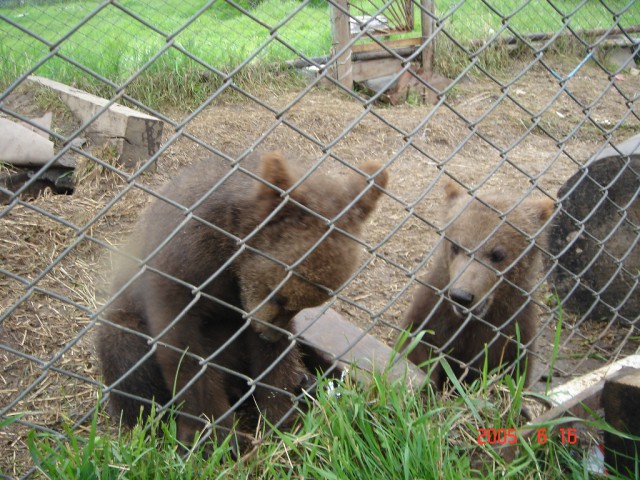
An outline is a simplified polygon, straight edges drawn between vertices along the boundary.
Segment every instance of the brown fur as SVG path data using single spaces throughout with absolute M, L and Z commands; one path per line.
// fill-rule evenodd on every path
M 451 367 L 458 378 L 462 377 L 467 366 L 472 367 L 463 378 L 467 381 L 477 378 L 485 362 L 484 347 L 488 350 L 487 363 L 490 371 L 502 367 L 512 366 L 520 360 L 522 371 L 530 381 L 532 359 L 526 355 L 532 350 L 537 326 L 536 309 L 527 293 L 533 293 L 538 282 L 541 263 L 541 251 L 530 243 L 525 235 L 534 236 L 538 245 L 544 245 L 545 239 L 539 231 L 553 212 L 553 202 L 548 199 L 533 200 L 527 199 L 511 210 L 514 204 L 513 198 L 501 194 L 480 198 L 501 213 L 509 212 L 506 216 L 507 221 L 521 229 L 525 234 L 508 224 L 501 222 L 500 215 L 480 201 L 470 197 L 450 181 L 445 187 L 450 216 L 444 230 L 445 239 L 438 247 L 433 264 L 416 293 L 402 326 L 413 334 L 424 331 L 422 341 L 409 355 L 409 359 L 419 365 L 441 353 L 447 354 Z M 447 379 L 440 363 L 433 367 L 431 381 L 440 389 Z M 516 340 L 516 324 L 519 330 L 520 346 Z M 398 348 L 406 347 L 410 339 Z
M 218 428 L 226 434 L 233 426 L 234 416 L 224 416 L 238 401 L 248 428 L 254 428 L 258 411 L 274 424 L 292 411 L 292 394 L 298 393 L 308 379 L 301 348 L 289 339 L 291 318 L 302 309 L 321 304 L 329 298 L 328 290 L 337 290 L 353 272 L 358 262 L 358 243 L 335 230 L 315 246 L 328 231 L 327 220 L 339 218 L 334 225 L 355 236 L 375 206 L 381 191 L 356 172 L 343 181 L 314 173 L 291 191 L 301 175 L 278 153 L 269 153 L 260 158 L 255 153 L 239 164 L 267 182 L 269 186 L 238 170 L 232 173 L 228 162 L 218 157 L 191 167 L 160 192 L 174 203 L 158 199 L 142 214 L 129 248 L 132 257 L 146 261 L 147 269 L 140 270 L 138 262 L 123 263 L 113 283 L 114 300 L 103 316 L 108 322 L 101 328 L 97 345 L 106 384 L 114 387 L 110 400 L 111 409 L 129 426 L 135 425 L 142 407 L 147 415 L 150 403 L 131 396 L 167 403 L 175 392 L 182 411 L 191 415 L 178 417 L 178 437 L 189 442 L 202 426 L 199 416 L 217 421 Z M 376 185 L 385 186 L 387 177 L 378 164 L 366 163 L 359 168 L 368 175 L 375 175 Z M 349 204 L 366 190 L 350 209 Z M 185 211 L 193 207 L 193 219 Z M 247 384 L 257 380 L 255 390 Z

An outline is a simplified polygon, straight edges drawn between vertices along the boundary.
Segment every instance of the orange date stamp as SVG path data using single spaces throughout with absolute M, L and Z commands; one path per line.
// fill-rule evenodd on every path
M 477 444 L 482 445 L 515 445 L 518 441 L 518 437 L 515 428 L 478 428 Z M 558 428 L 561 443 L 572 445 L 576 444 L 578 440 L 576 428 Z M 543 445 L 547 443 L 548 439 L 548 435 L 547 428 L 541 427 L 532 435 L 533 441 L 537 441 L 538 444 Z

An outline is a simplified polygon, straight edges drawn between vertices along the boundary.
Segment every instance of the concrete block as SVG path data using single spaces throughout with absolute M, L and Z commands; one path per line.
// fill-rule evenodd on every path
M 638 478 L 635 473 L 640 472 L 638 460 L 640 453 L 640 441 L 636 438 L 640 437 L 640 416 L 638 412 L 640 408 L 640 369 L 630 374 L 605 382 L 603 394 L 603 406 L 607 423 L 622 433 L 633 435 L 636 439 L 626 438 L 607 431 L 604 435 L 605 453 L 605 462 L 624 478 Z
M 89 124 L 84 132 L 96 146 L 113 145 L 117 150 L 121 164 L 125 167 L 131 169 L 141 162 L 148 160 L 160 147 L 163 128 L 163 123 L 157 118 L 118 104 L 113 104 Z M 82 123 L 89 121 L 107 104 L 107 100 L 52 80 L 35 76 L 31 76 L 27 79 L 34 84 L 44 86 L 57 92 L 61 99 Z
M 51 160 L 54 154 L 54 144 L 40 134 L 35 132 L 31 129 L 5 118 L 0 118 L 0 144 L 2 147 L 0 150 L 0 162 L 21 166 L 25 166 L 42 165 Z
M 31 118 L 30 121 L 42 128 L 37 128 L 30 124 L 25 122 L 19 121 L 17 123 L 34 132 L 39 134 L 44 138 L 49 139 L 49 131 L 51 131 L 51 127 L 53 118 L 52 112 L 46 112 L 42 117 L 36 118 Z
M 634 59 L 635 53 L 632 47 L 622 47 L 616 46 L 608 50 L 606 54 L 606 61 L 618 68 L 625 70 L 628 70 L 636 66 Z

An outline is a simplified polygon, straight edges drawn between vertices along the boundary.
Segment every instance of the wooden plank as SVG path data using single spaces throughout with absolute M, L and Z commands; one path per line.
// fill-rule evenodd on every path
M 609 431 L 604 431 L 605 459 L 606 464 L 612 466 L 616 473 L 626 478 L 635 478 L 635 471 L 638 465 L 638 457 L 640 453 L 640 441 L 636 439 L 640 434 L 640 417 L 638 413 L 640 406 L 640 370 L 636 370 L 631 374 L 619 378 L 607 380 L 605 384 L 602 399 L 606 422 L 621 433 L 622 435 Z M 632 438 L 625 437 L 630 434 Z
M 563 424 L 553 424 L 549 426 L 550 422 L 566 416 L 585 419 L 590 418 L 590 411 L 595 411 L 600 407 L 604 385 L 607 380 L 629 374 L 635 370 L 625 366 L 622 370 L 618 370 L 606 379 L 603 379 L 583 390 L 570 399 L 559 405 L 549 410 L 535 419 L 522 430 L 519 432 L 523 441 L 527 441 L 529 438 L 534 436 L 541 428 L 545 428 L 545 435 L 549 437 L 555 434 L 558 428 L 563 426 Z M 506 461 L 510 462 L 514 460 L 519 445 L 516 444 L 503 447 L 499 449 L 501 455 Z
M 400 60 L 393 58 L 382 59 L 353 62 L 353 80 L 356 82 L 360 82 L 371 79 L 390 75 L 399 72 L 402 68 L 402 64 Z
M 328 362 L 339 361 L 339 366 L 355 366 L 356 370 L 349 373 L 355 378 L 366 382 L 369 377 L 366 372 L 376 372 L 387 375 L 391 381 L 403 379 L 409 387 L 416 388 L 424 384 L 427 378 L 423 371 L 405 359 L 400 357 L 389 347 L 371 335 L 347 321 L 338 313 L 330 308 L 323 312 L 323 307 L 317 307 L 303 310 L 295 316 L 293 320 L 295 332 L 299 335 L 300 341 L 313 348 Z M 394 362 L 390 365 L 392 358 Z
M 423 40 L 419 37 L 412 38 L 408 38 L 396 40 L 387 41 L 383 42 L 385 46 L 389 49 L 394 49 L 403 47 L 420 45 Z M 378 44 L 374 42 L 371 43 L 359 44 L 352 46 L 352 51 L 359 53 L 363 52 L 380 51 L 386 50 Z
M 549 422 L 564 416 L 569 416 L 586 419 L 590 416 L 589 412 L 600 408 L 605 381 L 627 375 L 640 367 L 640 355 L 631 355 L 616 362 L 572 380 L 553 389 L 547 396 L 554 405 L 551 409 L 530 422 L 519 432 L 524 441 L 535 434 L 540 427 L 547 428 L 547 436 L 553 435 L 556 429 L 562 425 L 556 424 L 551 427 L 547 427 Z M 518 444 L 500 448 L 500 453 L 505 460 L 510 461 L 514 460 Z

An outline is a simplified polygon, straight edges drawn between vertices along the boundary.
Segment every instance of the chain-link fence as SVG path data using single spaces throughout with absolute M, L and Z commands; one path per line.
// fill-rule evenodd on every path
M 447 20 L 450 24 L 450 31 L 457 37 L 467 38 L 475 40 L 479 38 L 490 38 L 497 32 L 504 31 L 507 36 L 539 37 L 543 34 L 553 35 L 561 32 L 570 33 L 579 38 L 586 32 L 609 32 L 613 29 L 621 29 L 628 33 L 632 33 L 637 25 L 636 13 L 632 4 L 628 2 L 563 2 L 531 1 L 529 2 L 437 2 L 439 17 Z
M 384 33 L 370 42 L 377 44 L 408 35 L 422 39 L 408 51 L 381 50 L 400 66 L 383 83 L 390 88 L 408 71 L 417 89 L 433 92 L 428 104 L 408 95 L 409 103 L 392 107 L 382 103 L 383 92 L 346 88 L 334 78 L 339 57 L 373 33 L 357 28 L 345 48 L 333 41 L 331 19 L 346 11 L 343 2 L 202 1 L 148 0 L 141 2 L 0 2 L 1 117 L 5 152 L 0 169 L 0 421 L 16 420 L 0 428 L 2 475 L 29 476 L 35 469 L 26 446 L 28 431 L 61 432 L 61 424 L 78 431 L 100 403 L 133 404 L 152 395 L 166 406 L 225 386 L 214 415 L 223 428 L 234 413 L 252 419 L 251 405 L 299 394 L 317 365 L 331 372 L 331 355 L 324 354 L 316 365 L 305 365 L 299 355 L 314 356 L 313 339 L 290 325 L 291 316 L 301 308 L 322 305 L 391 347 L 407 318 L 427 330 L 458 327 L 436 332 L 424 354 L 443 352 L 477 366 L 460 352 L 474 347 L 502 350 L 518 319 L 524 326 L 522 341 L 530 352 L 532 389 L 543 375 L 557 383 L 637 351 L 639 161 L 634 145 L 619 146 L 640 130 L 637 108 L 640 5 L 633 1 L 597 2 L 413 2 L 414 33 Z M 37 75 L 95 92 L 107 100 L 86 113 L 58 91 L 31 80 Z M 129 121 L 144 112 L 142 133 L 107 131 L 101 121 L 117 102 L 135 108 L 122 116 Z M 51 139 L 51 149 L 37 165 L 23 160 L 39 140 L 30 137 L 12 158 L 22 134 L 10 136 L 16 122 Z M 435 44 L 435 65 L 452 80 L 439 85 L 410 66 Z M 123 151 L 137 139 L 146 142 L 148 156 L 123 163 Z M 362 2 L 356 12 L 383 17 L 390 2 Z M 183 360 L 187 375 L 175 384 L 181 397 L 173 398 L 167 381 Z M 203 400 L 186 403 L 194 422 L 204 409 Z M 290 411 L 290 403 L 267 414 L 274 423 Z M 297 70 L 286 63 L 301 57 L 309 68 Z M 108 365 L 101 370 L 95 346 L 97 340 Z M 136 221 L 149 203 L 155 204 L 136 228 Z M 459 340 L 469 331 L 483 340 Z M 204 158 L 213 158 L 203 167 L 189 167 Z M 300 373 L 282 379 L 282 368 Z M 193 433 L 187 419 L 181 435 Z M 598 155 L 606 163 L 588 163 Z

